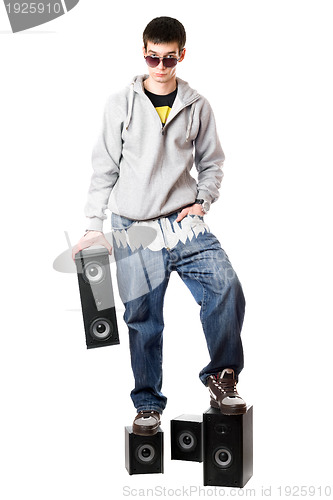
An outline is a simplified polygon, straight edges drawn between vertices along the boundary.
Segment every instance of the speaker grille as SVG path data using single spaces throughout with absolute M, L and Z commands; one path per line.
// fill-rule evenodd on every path
M 251 405 L 243 415 L 223 415 L 219 409 L 211 408 L 203 414 L 204 442 L 204 485 L 236 487 L 243 487 L 253 474 L 253 408 Z
M 202 462 L 202 415 L 190 415 L 184 414 L 170 421 L 171 429 L 171 460 L 180 460 Z
M 164 454 L 163 445 L 163 432 L 161 427 L 155 435 L 149 436 L 142 436 L 134 434 L 131 426 L 127 426 L 125 429 L 125 466 L 129 474 L 163 473 Z
M 109 261 L 109 255 L 106 249 L 90 249 L 92 248 L 76 253 L 75 261 L 77 269 L 78 280 L 86 340 L 87 349 L 109 345 L 120 344 L 119 339 L 117 322 L 114 304 L 114 300 Z

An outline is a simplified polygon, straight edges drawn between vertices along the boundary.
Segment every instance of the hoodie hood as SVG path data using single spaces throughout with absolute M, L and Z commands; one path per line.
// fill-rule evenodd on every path
M 186 131 L 186 141 L 188 141 L 190 135 L 193 118 L 194 108 L 193 104 L 200 98 L 200 94 L 195 90 L 191 88 L 187 82 L 177 77 L 176 79 L 177 83 L 177 95 L 166 125 L 183 109 L 188 106 L 191 106 L 188 123 Z M 143 83 L 150 75 L 139 75 L 134 77 L 129 87 L 128 111 L 125 124 L 126 130 L 128 129 L 131 121 L 133 108 L 133 103 L 135 98 L 135 94 L 145 95 Z

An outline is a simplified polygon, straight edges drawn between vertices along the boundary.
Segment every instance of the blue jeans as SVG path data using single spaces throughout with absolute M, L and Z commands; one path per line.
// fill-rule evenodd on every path
M 113 233 L 113 250 L 117 265 L 117 277 L 119 293 L 125 308 L 124 319 L 128 327 L 132 369 L 136 385 L 130 394 L 136 410 L 155 410 L 162 414 L 168 399 L 161 393 L 162 381 L 162 349 L 164 324 L 163 315 L 163 302 L 171 272 L 176 271 L 189 289 L 197 303 L 201 306 L 200 317 L 211 361 L 199 373 L 200 380 L 207 386 L 206 378 L 211 374 L 215 374 L 225 368 L 233 368 L 237 379 L 244 365 L 242 344 L 240 335 L 245 311 L 245 300 L 240 282 L 217 238 L 209 230 L 202 217 L 188 215 L 179 223 L 175 222 L 178 213 L 151 222 L 158 234 L 150 246 L 140 246 L 138 239 L 138 232 L 145 224 L 114 214 L 110 217 Z

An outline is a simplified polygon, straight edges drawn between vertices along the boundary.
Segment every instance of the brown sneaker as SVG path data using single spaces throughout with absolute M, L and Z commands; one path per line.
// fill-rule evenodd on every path
M 221 412 L 226 415 L 231 415 L 244 414 L 246 411 L 246 403 L 238 394 L 236 387 L 237 383 L 235 377 L 234 370 L 228 368 L 215 375 L 210 375 L 208 378 L 207 383 L 211 397 L 210 405 L 215 408 L 219 408 Z
M 146 435 L 153 435 L 157 433 L 160 425 L 160 415 L 157 411 L 151 410 L 142 410 L 144 411 L 139 411 L 134 420 L 132 428 L 134 434 L 145 436 Z

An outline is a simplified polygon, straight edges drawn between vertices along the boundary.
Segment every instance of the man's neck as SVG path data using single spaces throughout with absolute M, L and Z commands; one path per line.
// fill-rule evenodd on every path
M 176 78 L 173 79 L 165 83 L 162 83 L 156 82 L 149 77 L 144 81 L 144 88 L 150 92 L 157 95 L 167 95 L 171 93 L 175 90 L 176 90 L 177 86 Z

